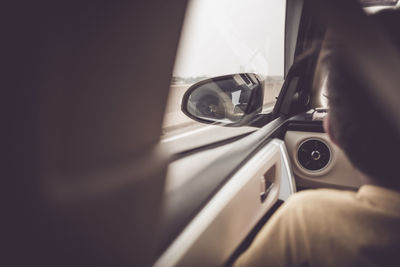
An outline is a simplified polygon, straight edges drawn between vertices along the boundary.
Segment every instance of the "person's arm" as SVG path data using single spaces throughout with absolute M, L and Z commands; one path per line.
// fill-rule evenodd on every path
M 309 244 L 307 241 L 307 226 L 305 222 L 305 215 L 301 199 L 297 196 L 293 196 L 277 210 L 277 211 L 260 231 L 255 239 L 248 249 L 242 254 L 234 264 L 234 266 L 304 266 L 307 262 L 309 251 Z

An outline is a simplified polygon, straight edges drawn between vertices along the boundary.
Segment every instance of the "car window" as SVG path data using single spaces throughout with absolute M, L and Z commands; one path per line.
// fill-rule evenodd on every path
M 262 112 L 266 113 L 271 111 L 281 88 L 283 83 L 284 59 L 285 1 L 279 0 L 249 0 L 245 1 L 233 0 L 191 0 L 188 5 L 183 26 L 171 81 L 169 97 L 164 117 L 162 136 L 163 142 L 176 141 L 181 139 L 192 146 L 201 139 L 201 145 L 244 132 L 251 131 L 253 127 L 224 127 L 197 122 L 184 114 L 181 110 L 181 103 L 183 95 L 191 85 L 209 78 L 230 74 L 247 73 L 256 74 L 263 83 L 264 98 Z

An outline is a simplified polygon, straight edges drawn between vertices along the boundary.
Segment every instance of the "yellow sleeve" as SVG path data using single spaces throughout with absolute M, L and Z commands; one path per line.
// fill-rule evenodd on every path
M 307 241 L 307 227 L 301 202 L 302 202 L 297 196 L 293 196 L 277 210 L 266 224 L 260 231 L 255 239 L 248 249 L 243 253 L 235 263 L 234 266 L 307 266 L 310 245 Z

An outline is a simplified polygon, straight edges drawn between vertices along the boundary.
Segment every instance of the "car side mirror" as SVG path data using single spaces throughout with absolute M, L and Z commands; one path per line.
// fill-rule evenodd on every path
M 211 124 L 223 124 L 227 126 L 240 126 L 244 125 L 262 111 L 263 101 L 263 87 L 259 78 L 256 74 L 240 73 L 242 74 L 227 75 L 204 80 L 192 85 L 185 93 L 182 100 L 181 110 L 192 119 L 204 123 Z

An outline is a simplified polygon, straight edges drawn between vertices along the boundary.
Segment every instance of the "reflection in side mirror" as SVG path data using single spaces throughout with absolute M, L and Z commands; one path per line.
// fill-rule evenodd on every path
M 181 110 L 192 119 L 200 122 L 207 123 L 223 124 L 233 126 L 240 126 L 251 120 L 262 110 L 263 100 L 263 92 L 260 80 L 255 74 L 237 74 L 233 75 L 228 75 L 209 79 L 196 83 L 189 88 L 183 96 Z

